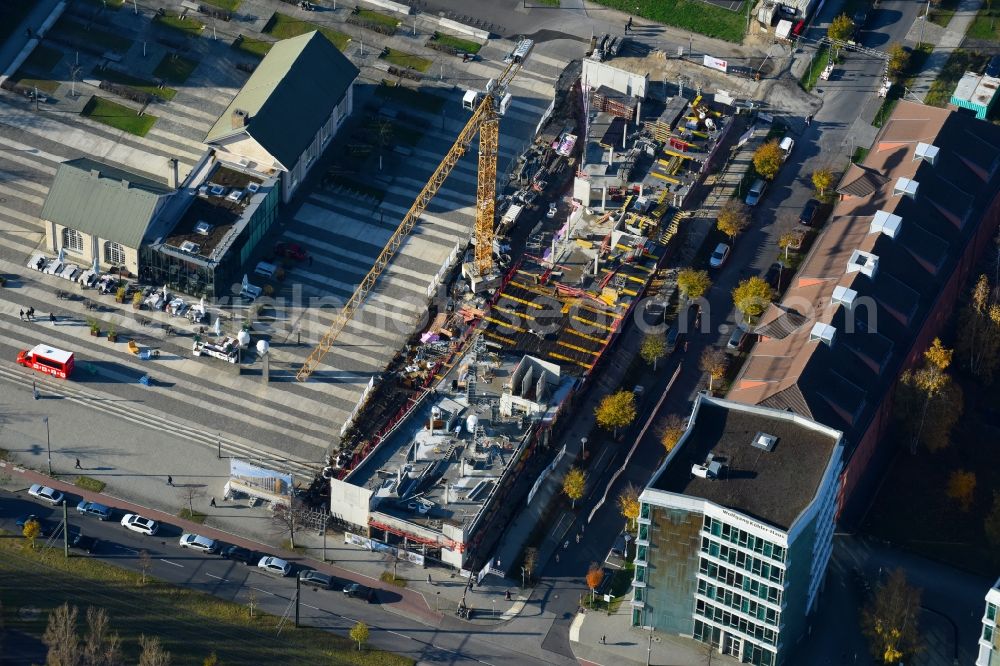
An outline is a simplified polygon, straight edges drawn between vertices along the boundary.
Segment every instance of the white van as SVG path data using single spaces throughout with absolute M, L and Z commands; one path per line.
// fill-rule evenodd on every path
M 783 153 L 784 159 L 787 159 L 790 155 L 794 147 L 795 142 L 792 138 L 786 136 L 780 141 L 779 146 Z

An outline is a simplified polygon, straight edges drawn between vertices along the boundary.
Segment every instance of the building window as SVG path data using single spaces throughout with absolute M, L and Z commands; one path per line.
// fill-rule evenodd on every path
M 637 551 L 636 560 L 642 562 L 646 561 L 647 557 L 647 546 L 638 546 Z
M 114 265 L 124 265 L 126 260 L 124 247 L 118 243 L 110 241 L 106 241 L 104 244 L 104 262 Z
M 62 232 L 62 247 L 68 251 L 79 253 L 83 251 L 83 236 L 79 231 L 69 228 L 64 228 Z
M 995 620 L 997 612 L 997 606 L 991 603 L 987 603 L 987 611 L 986 615 L 988 620 Z
M 641 519 L 648 520 L 650 516 L 650 505 L 646 503 L 641 504 L 640 517 Z
M 991 641 L 993 632 L 993 628 L 988 625 L 984 625 L 983 632 L 983 640 L 987 641 L 987 642 Z

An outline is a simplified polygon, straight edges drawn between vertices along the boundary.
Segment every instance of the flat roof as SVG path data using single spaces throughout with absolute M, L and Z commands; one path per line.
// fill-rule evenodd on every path
M 982 76 L 974 72 L 966 71 L 963 75 L 956 87 L 952 96 L 959 99 L 967 100 L 971 100 L 980 82 Z
M 699 396 L 691 424 L 672 455 L 650 483 L 650 488 L 701 498 L 787 531 L 814 498 L 840 438 L 836 431 L 785 412 Z M 710 453 L 723 466 L 717 478 L 703 478 L 692 473 L 693 465 L 704 465 Z M 776 440 L 770 452 L 752 445 L 759 433 L 775 436 Z
M 65 363 L 73 356 L 72 352 L 57 349 L 45 344 L 39 344 L 30 350 L 31 355 L 39 355 L 60 363 Z

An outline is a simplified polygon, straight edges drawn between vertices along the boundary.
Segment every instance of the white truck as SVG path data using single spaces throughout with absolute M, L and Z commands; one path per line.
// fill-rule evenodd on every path
M 517 221 L 523 210 L 524 206 L 520 204 L 511 204 L 501 219 L 500 228 L 505 231 L 511 229 L 516 225 Z
M 192 350 L 194 356 L 198 357 L 204 355 L 210 356 L 235 364 L 238 359 L 238 353 L 239 343 L 235 338 L 223 337 L 214 342 L 204 342 L 196 338 Z

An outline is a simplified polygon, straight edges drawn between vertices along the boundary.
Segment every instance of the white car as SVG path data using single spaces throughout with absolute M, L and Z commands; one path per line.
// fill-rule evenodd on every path
M 215 540 L 200 535 L 189 533 L 184 533 L 179 540 L 180 547 L 185 548 L 191 548 L 209 554 L 215 553 L 219 548 Z
M 121 525 L 129 530 L 150 536 L 155 535 L 158 530 L 158 525 L 156 521 L 143 517 L 137 514 L 130 513 L 125 515 L 121 521 Z
M 730 247 L 723 243 L 719 243 L 713 252 L 710 258 L 710 267 L 715 268 L 719 268 L 727 261 L 730 251 Z
M 64 495 L 59 491 L 49 487 L 43 486 L 39 484 L 34 484 L 28 489 L 28 494 L 33 497 L 53 505 L 60 505 L 64 500 Z
M 273 556 L 268 556 L 261 559 L 258 563 L 258 568 L 265 572 L 276 574 L 283 576 L 288 576 L 291 572 L 291 566 L 287 561 Z
M 556 216 L 558 208 L 557 209 L 557 204 L 553 202 L 549 204 L 549 207 L 546 216 L 549 220 Z

